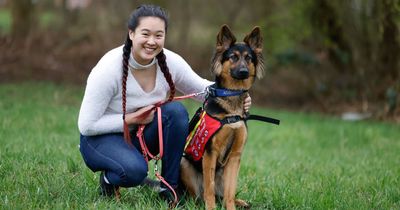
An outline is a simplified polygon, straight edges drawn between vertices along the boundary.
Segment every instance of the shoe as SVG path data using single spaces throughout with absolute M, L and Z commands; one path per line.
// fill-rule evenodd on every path
M 176 207 L 176 206 L 180 201 L 181 193 L 177 190 L 179 189 L 174 189 L 175 192 L 177 196 L 177 200 L 175 203 L 175 197 L 173 192 L 168 188 L 167 189 L 163 188 L 162 188 L 159 193 L 159 196 L 160 198 L 168 203 L 170 208 L 172 209 L 172 208 Z
M 160 191 L 160 181 L 159 181 L 146 177 L 142 182 L 140 185 L 143 186 L 147 186 L 151 188 L 156 191 Z
M 107 197 L 109 197 L 118 196 L 119 192 L 118 194 L 119 187 L 111 184 L 106 183 L 104 179 L 105 174 L 103 170 L 100 175 L 100 181 L 99 179 L 100 185 L 100 195 Z

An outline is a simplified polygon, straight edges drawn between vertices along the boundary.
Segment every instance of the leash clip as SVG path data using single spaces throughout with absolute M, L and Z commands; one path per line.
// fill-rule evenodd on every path
M 207 93 L 208 87 L 206 87 L 206 89 L 201 92 L 195 93 L 194 94 L 195 97 L 198 97 L 196 96 L 202 95 Z
M 154 170 L 156 174 L 158 171 L 158 160 L 155 160 Z
M 205 95 L 206 100 L 210 95 L 210 86 L 207 86 L 203 92 Z

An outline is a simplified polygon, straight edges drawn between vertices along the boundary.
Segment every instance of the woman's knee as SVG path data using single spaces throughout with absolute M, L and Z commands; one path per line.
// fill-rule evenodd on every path
M 188 113 L 186 109 L 181 102 L 170 102 L 166 104 L 162 107 L 163 114 L 164 113 L 169 118 L 170 118 L 175 121 L 180 120 L 187 122 L 188 120 Z
M 142 182 L 146 177 L 148 173 L 148 169 L 147 164 L 135 164 L 124 168 L 124 175 L 120 178 L 122 178 L 122 182 L 121 186 L 124 187 L 133 187 L 138 185 L 142 183 Z

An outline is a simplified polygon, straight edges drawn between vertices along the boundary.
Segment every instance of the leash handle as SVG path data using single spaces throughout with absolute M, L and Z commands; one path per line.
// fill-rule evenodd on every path
M 151 153 L 147 147 L 144 138 L 144 131 L 145 125 L 140 125 L 136 134 L 139 140 L 143 155 L 147 163 L 148 161 L 148 157 L 150 157 L 150 159 L 159 160 L 163 155 L 163 135 L 162 128 L 161 109 L 160 107 L 156 107 L 157 111 L 158 126 L 159 142 L 159 153 L 160 154 L 156 155 L 151 154 Z

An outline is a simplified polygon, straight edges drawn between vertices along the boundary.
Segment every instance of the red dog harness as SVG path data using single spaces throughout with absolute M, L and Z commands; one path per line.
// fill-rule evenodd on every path
M 215 133 L 217 131 L 222 127 L 222 123 L 218 120 L 215 119 L 210 116 L 204 111 L 201 114 L 200 119 L 193 130 L 190 133 L 186 140 L 185 153 L 191 157 L 195 161 L 196 161 L 200 160 L 203 155 L 205 147 L 207 143 Z
M 186 140 L 185 150 L 185 154 L 195 161 L 197 161 L 201 159 L 204 153 L 205 147 L 207 143 L 220 128 L 225 124 L 230 123 L 234 123 L 244 119 L 239 116 L 233 116 L 227 117 L 222 120 L 219 120 L 211 116 L 203 110 L 200 115 L 200 117 L 198 121 L 193 129 L 189 134 Z

